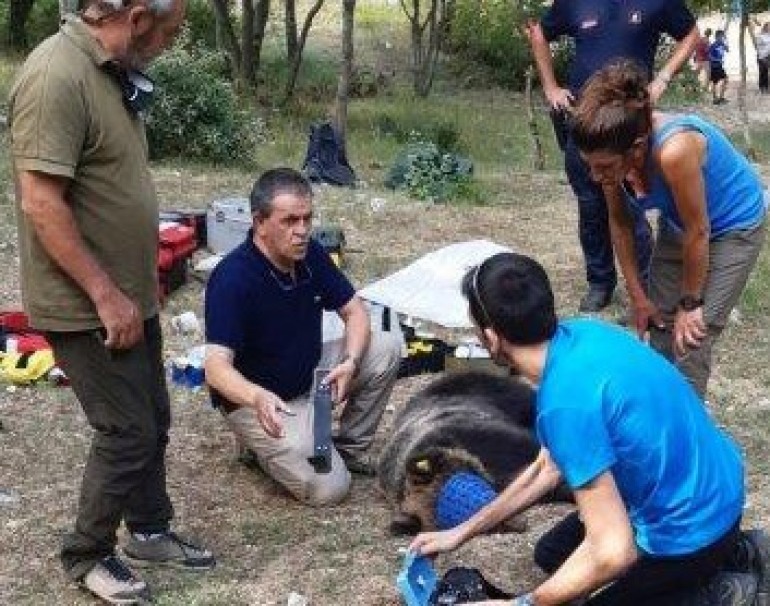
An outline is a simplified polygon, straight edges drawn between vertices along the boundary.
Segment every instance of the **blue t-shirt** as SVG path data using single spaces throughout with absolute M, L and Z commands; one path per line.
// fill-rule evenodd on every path
M 249 380 L 275 393 L 284 400 L 290 400 L 308 391 L 312 384 L 313 371 L 321 356 L 322 310 L 338 310 L 350 301 L 356 292 L 349 281 L 338 269 L 318 242 L 311 239 L 305 260 L 296 264 L 296 281 L 275 267 L 255 245 L 251 230 L 247 240 L 221 260 L 210 277 L 206 288 L 205 305 L 206 338 L 208 343 L 222 345 L 234 351 L 234 367 Z M 212 390 L 213 404 L 219 404 L 221 396 Z
M 724 57 L 727 52 L 729 52 L 729 48 L 724 40 L 715 40 L 709 47 L 709 59 L 710 63 L 722 65 L 724 61 Z
M 542 19 L 541 24 L 546 39 L 552 41 L 562 36 L 569 36 L 575 40 L 575 53 L 569 69 L 568 86 L 573 93 L 577 93 L 590 76 L 614 59 L 625 58 L 634 60 L 646 68 L 651 76 L 660 35 L 665 32 L 677 40 L 684 38 L 695 25 L 695 19 L 682 0 L 555 0 Z
M 536 432 L 570 487 L 579 489 L 606 471 L 611 472 L 627 510 L 639 549 L 654 556 L 688 555 L 716 541 L 740 518 L 744 501 L 743 459 L 735 443 L 715 425 L 699 397 L 680 372 L 663 357 L 628 332 L 609 324 L 584 319 L 561 322 L 549 346 L 542 379 L 537 395 Z
M 760 224 L 767 212 L 764 188 L 756 172 L 743 154 L 739 152 L 719 129 L 695 115 L 674 116 L 653 133 L 652 146 L 656 151 L 675 133 L 689 130 L 698 132 L 706 138 L 706 156 L 702 169 L 706 201 L 706 209 L 709 221 L 711 238 L 716 238 L 730 231 L 751 228 Z M 667 225 L 677 232 L 681 232 L 683 228 L 672 194 L 660 171 L 655 170 L 651 179 L 649 192 L 644 196 L 635 196 L 626 188 L 627 199 L 642 210 L 659 209 Z

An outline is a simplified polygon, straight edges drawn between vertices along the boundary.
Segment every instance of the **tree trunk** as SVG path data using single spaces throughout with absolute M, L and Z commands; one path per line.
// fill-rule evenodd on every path
M 526 70 L 525 91 L 525 99 L 527 110 L 528 120 L 528 124 L 533 144 L 533 166 L 534 170 L 542 171 L 545 167 L 545 156 L 537 122 L 533 96 L 532 92 L 533 88 L 534 68 L 531 64 Z
M 254 36 L 255 34 L 255 8 L 254 4 L 255 0 L 243 0 L 242 5 L 241 40 L 242 57 L 240 79 L 247 87 L 254 87 L 256 81 Z
M 241 69 L 242 61 L 241 47 L 236 36 L 230 14 L 227 0 L 209 0 L 209 3 L 214 13 L 217 29 L 217 37 L 218 41 L 227 56 L 233 82 L 238 86 L 242 83 L 241 79 L 242 73 Z
M 740 114 L 747 156 L 752 160 L 757 160 L 757 152 L 753 145 L 749 120 L 748 110 L 746 101 L 747 91 L 747 62 L 745 45 L 746 37 L 746 32 L 749 26 L 748 17 L 748 10 L 743 0 L 741 7 L 739 38 L 740 81 L 738 91 L 739 114 Z
M 256 82 L 256 74 L 259 68 L 261 61 L 261 52 L 263 45 L 266 28 L 269 20 L 270 6 L 270 0 L 257 0 L 254 25 L 254 31 L 251 39 L 253 50 L 253 62 L 252 73 L 254 74 L 253 81 Z M 242 44 L 246 44 L 245 38 Z
M 294 93 L 304 50 L 308 35 L 314 19 L 324 4 L 325 0 L 316 0 L 314 5 L 310 9 L 305 18 L 297 45 L 296 52 L 293 60 L 290 64 L 290 70 L 288 76 L 284 102 L 289 101 Z
M 429 25 L 428 40 L 428 46 L 422 69 L 421 87 L 417 92 L 420 96 L 427 97 L 431 90 L 435 75 L 437 64 L 448 22 L 448 11 L 447 0 L 434 0 L 435 4 L 431 13 L 431 21 Z
M 33 6 L 34 0 L 10 0 L 10 4 L 8 14 L 8 25 L 7 36 L 8 46 L 13 50 L 21 51 L 26 49 L 28 45 L 28 40 L 26 26 L 28 18 Z
M 343 10 L 342 31 L 342 60 L 338 82 L 335 112 L 335 128 L 342 144 L 342 148 L 346 153 L 349 90 L 353 66 L 354 50 L 353 34 L 354 30 L 354 19 L 356 0 L 343 0 L 342 5 Z
M 413 87 L 416 92 L 419 88 L 420 74 L 420 67 L 422 64 L 423 44 L 422 35 L 423 31 L 420 25 L 421 10 L 420 0 L 411 0 L 411 9 L 408 8 L 406 0 L 400 0 L 400 5 L 410 24 L 411 67 L 412 71 Z
M 407 5 L 407 0 L 400 0 L 400 5 L 410 23 L 410 31 L 413 84 L 413 88 L 416 94 L 423 97 L 428 95 L 432 86 L 449 11 L 449 0 L 431 0 L 423 21 L 422 16 L 422 0 L 411 0 L 411 10 Z
M 298 51 L 298 36 L 296 12 L 296 0 L 285 0 L 285 33 L 286 41 L 287 61 L 289 65 L 294 65 Z

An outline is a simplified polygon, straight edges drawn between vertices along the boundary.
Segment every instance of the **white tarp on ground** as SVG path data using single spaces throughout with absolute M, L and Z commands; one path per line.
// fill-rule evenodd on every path
M 461 281 L 467 270 L 499 252 L 509 252 L 510 249 L 486 240 L 476 240 L 453 244 L 427 254 L 395 273 L 363 288 L 358 293 L 362 298 L 389 308 L 397 313 L 432 322 L 447 328 L 471 328 L 467 312 L 467 303 L 460 290 Z

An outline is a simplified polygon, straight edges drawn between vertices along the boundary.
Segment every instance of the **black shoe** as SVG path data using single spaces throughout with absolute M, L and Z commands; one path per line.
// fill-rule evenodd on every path
M 345 464 L 349 472 L 352 474 L 372 477 L 376 475 L 376 468 L 374 463 L 364 454 L 355 455 L 344 451 L 338 451 Z
M 770 535 L 759 529 L 752 529 L 741 533 L 734 552 L 730 559 L 725 565 L 726 569 L 756 574 L 758 582 L 758 604 L 764 606 L 770 603 Z
M 607 288 L 591 285 L 588 291 L 579 304 L 579 312 L 584 313 L 592 313 L 599 312 L 610 304 L 614 288 Z
M 214 568 L 216 562 L 211 552 L 188 541 L 182 539 L 176 534 L 172 532 L 165 532 L 152 535 L 147 539 L 131 532 L 127 543 L 123 548 L 123 554 L 126 561 L 130 564 L 137 567 L 145 567 L 151 565 L 165 566 L 185 570 L 203 571 Z
M 699 606 L 755 606 L 755 601 L 757 597 L 757 578 L 755 574 L 734 572 L 719 572 L 707 584 L 699 590 L 694 603 Z
M 758 606 L 766 606 L 770 605 L 770 536 L 766 531 L 758 530 L 751 530 L 747 532 L 748 539 L 752 542 L 756 550 L 757 557 L 755 560 L 755 573 L 759 576 L 758 599 Z

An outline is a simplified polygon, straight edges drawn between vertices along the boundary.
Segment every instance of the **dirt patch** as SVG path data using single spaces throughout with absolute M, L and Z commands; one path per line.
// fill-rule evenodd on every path
M 172 387 L 174 418 L 168 464 L 170 488 L 176 508 L 177 527 L 203 541 L 220 557 L 217 570 L 200 576 L 158 571 L 147 574 L 162 604 L 284 604 L 292 590 L 307 596 L 314 606 L 353 604 L 386 606 L 398 604 L 394 581 L 406 542 L 386 536 L 388 512 L 372 481 L 356 479 L 349 500 L 334 509 L 311 509 L 297 504 L 267 478 L 235 462 L 230 436 L 203 393 Z M 559 174 L 506 174 L 507 194 L 494 205 L 472 208 L 415 203 L 381 190 L 320 190 L 318 208 L 321 218 L 343 225 L 351 248 L 349 272 L 359 286 L 445 244 L 475 238 L 487 238 L 538 257 L 553 279 L 562 313 L 571 314 L 584 287 L 576 233 L 576 215 L 570 192 Z M 0 391 L 0 418 L 6 428 L 0 434 L 0 486 L 9 496 L 0 506 L 0 604 L 90 604 L 92 599 L 66 583 L 55 556 L 61 536 L 70 527 L 90 432 L 70 389 L 43 387 Z M 766 505 L 770 500 L 767 457 L 770 370 L 753 358 L 748 343 L 767 343 L 767 319 L 748 317 L 730 326 L 720 346 L 711 397 L 711 409 L 746 448 L 749 474 L 748 524 L 770 525 Z M 565 508 L 549 506 L 529 512 L 529 530 L 521 535 L 484 537 L 440 561 L 441 567 L 461 562 L 481 567 L 495 581 L 516 591 L 528 588 L 540 578 L 530 560 L 534 541 Z M 236 173 L 190 173 L 158 168 L 157 176 L 165 206 L 204 206 L 206 200 L 244 188 L 250 176 Z M 200 314 L 202 283 L 193 280 L 172 296 L 162 314 L 169 359 L 197 343 L 193 339 L 173 334 L 168 318 L 188 308 Z M 16 243 L 10 206 L 5 206 L 0 232 L 0 264 L 3 306 L 18 300 Z M 392 414 L 428 377 L 400 380 L 378 435 L 379 445 L 388 428 Z M 624 311 L 618 302 L 605 315 L 617 319 Z
M 235 462 L 231 438 L 204 393 L 172 387 L 173 422 L 167 476 L 176 512 L 176 527 L 208 545 L 220 559 L 217 569 L 201 576 L 159 571 L 147 573 L 160 605 L 284 605 L 291 591 L 307 596 L 313 606 L 394 606 L 399 603 L 393 583 L 408 541 L 387 536 L 388 511 L 372 480 L 355 480 L 350 497 L 337 508 L 313 509 L 298 505 L 268 478 Z M 318 217 L 343 226 L 350 248 L 348 272 L 359 287 L 389 273 L 422 255 L 452 242 L 484 238 L 536 256 L 550 273 L 561 314 L 572 315 L 584 288 L 583 265 L 577 239 L 575 202 L 562 174 L 554 172 L 532 174 L 510 170 L 501 159 L 499 166 L 483 166 L 485 179 L 494 182 L 496 194 L 486 207 L 422 204 L 373 186 L 354 190 L 319 189 L 317 197 Z M 0 385 L 0 554 L 0 605 L 88 605 L 96 601 L 66 582 L 56 556 L 62 535 L 71 528 L 90 431 L 71 390 L 46 386 L 12 390 Z M 739 322 L 731 323 L 720 343 L 709 396 L 711 410 L 744 447 L 747 461 L 748 501 L 745 513 L 746 524 L 770 527 L 770 458 L 770 332 L 766 315 L 745 313 Z M 480 567 L 495 583 L 518 592 L 541 580 L 530 559 L 534 541 L 567 509 L 551 505 L 528 512 L 529 529 L 524 534 L 483 537 L 439 561 L 440 568 L 461 563 Z M 250 186 L 254 174 L 224 169 L 212 170 L 164 165 L 154 169 L 164 208 L 203 207 L 213 198 L 243 194 Z M 19 304 L 18 255 L 14 216 L 4 157 L 0 155 L 0 225 L 0 308 Z M 172 333 L 169 318 L 188 309 L 202 314 L 202 282 L 192 279 L 167 302 L 162 315 L 169 361 L 198 342 Z M 387 432 L 394 412 L 431 377 L 399 380 L 374 445 L 377 450 Z M 696 108 L 729 129 L 739 128 L 735 101 L 728 106 Z M 770 100 L 750 94 L 751 117 L 768 115 Z M 614 321 L 624 315 L 622 292 L 603 316 Z M 375 24 L 370 39 L 390 43 L 390 32 L 382 33 Z M 485 103 L 489 91 L 461 93 Z M 766 249 L 761 260 L 766 276 L 770 270 L 770 255 Z M 0 126 L 0 150 L 8 147 Z

